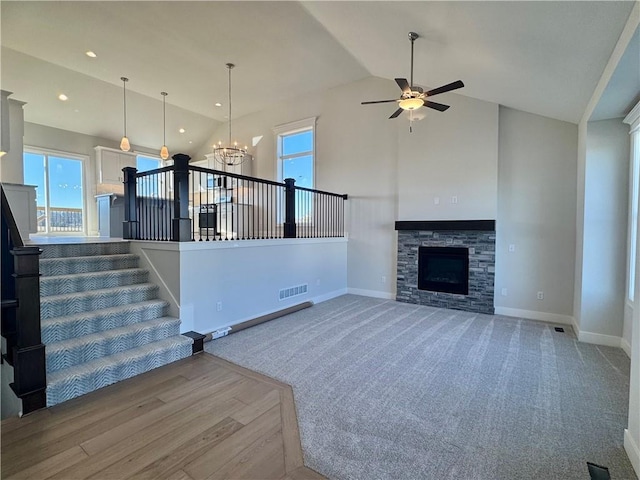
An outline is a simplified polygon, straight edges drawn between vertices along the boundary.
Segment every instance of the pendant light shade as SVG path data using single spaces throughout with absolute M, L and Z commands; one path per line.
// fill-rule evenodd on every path
M 127 118 L 126 113 L 126 82 L 128 82 L 128 78 L 124 77 L 120 77 L 123 83 L 123 98 L 124 128 L 124 132 L 123 136 L 121 140 L 120 147 L 121 150 L 126 152 L 130 150 L 130 145 L 129 140 L 126 133 L 126 122 Z
M 167 160 L 169 157 L 169 153 L 168 149 L 166 145 L 166 96 L 169 94 L 166 92 L 160 92 L 163 97 L 163 144 L 160 151 L 160 156 L 162 160 Z

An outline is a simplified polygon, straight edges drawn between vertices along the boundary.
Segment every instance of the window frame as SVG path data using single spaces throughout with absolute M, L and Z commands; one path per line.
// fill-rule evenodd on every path
M 280 125 L 273 128 L 274 133 L 276 136 L 276 163 L 277 181 L 284 182 L 283 173 L 283 161 L 288 159 L 306 156 L 312 156 L 312 185 L 310 188 L 315 188 L 316 180 L 316 121 L 317 117 L 312 117 Z M 304 132 L 311 131 L 312 135 L 312 150 L 294 154 L 282 155 L 283 138 L 292 135 Z
M 625 299 L 627 304 L 633 307 L 635 303 L 635 297 L 638 290 L 638 273 L 636 269 L 637 259 L 639 253 L 638 244 L 638 235 L 640 235 L 640 230 L 638 227 L 640 211 L 640 102 L 631 111 L 623 121 L 630 125 L 630 145 L 629 184 L 628 226 L 626 288 Z
M 46 236 L 87 236 L 89 229 L 89 218 L 90 214 L 88 208 L 87 195 L 89 195 L 88 187 L 90 184 L 88 180 L 89 174 L 90 157 L 88 155 L 47 148 L 39 147 L 28 145 L 23 145 L 22 158 L 22 167 L 24 173 L 24 154 L 27 153 L 45 156 L 46 171 L 48 168 L 48 157 L 55 157 L 73 160 L 80 161 L 82 165 L 82 203 L 83 225 L 82 231 L 70 232 L 53 232 L 49 230 L 50 227 L 47 219 L 47 230 L 44 232 L 37 232 L 33 235 Z M 49 179 L 47 174 L 45 174 L 45 189 L 48 196 L 49 186 Z

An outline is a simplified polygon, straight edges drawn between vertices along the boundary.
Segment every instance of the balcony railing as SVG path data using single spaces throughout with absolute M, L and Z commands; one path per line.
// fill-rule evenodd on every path
M 174 165 L 150 171 L 138 173 L 135 168 L 125 168 L 125 209 L 124 238 L 161 241 L 213 241 L 290 238 L 344 237 L 345 233 L 344 223 L 346 194 L 339 194 L 295 186 L 295 179 L 287 179 L 283 183 L 188 165 L 189 156 L 178 154 L 173 157 Z
M 81 208 L 48 207 L 48 216 L 45 206 L 37 206 L 37 232 L 84 232 L 83 221 L 83 212 Z

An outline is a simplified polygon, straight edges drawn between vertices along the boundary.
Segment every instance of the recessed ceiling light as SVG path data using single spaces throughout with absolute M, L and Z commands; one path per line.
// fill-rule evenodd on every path
M 86 51 L 85 53 L 88 57 L 92 58 L 96 58 L 97 56 L 95 52 L 88 50 L 90 51 Z
M 191 144 L 194 142 L 190 141 L 187 143 Z
M 179 133 L 183 134 L 184 133 L 187 131 L 183 128 L 180 128 L 179 131 Z
M 218 102 L 216 103 L 215 104 L 216 107 L 220 107 L 223 105 L 219 102 Z
M 58 95 L 58 99 L 62 101 L 67 101 L 68 99 L 68 97 L 64 94 L 62 93 Z

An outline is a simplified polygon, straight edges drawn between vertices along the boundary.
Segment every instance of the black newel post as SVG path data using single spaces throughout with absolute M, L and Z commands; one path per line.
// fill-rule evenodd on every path
M 185 154 L 177 154 L 172 156 L 174 163 L 174 216 L 172 226 L 172 241 L 184 242 L 185 241 L 191 241 L 191 220 L 189 217 L 189 175 L 188 165 L 191 157 Z
M 124 239 L 138 239 L 139 227 L 137 217 L 136 206 L 137 202 L 136 179 L 137 169 L 132 167 L 123 167 L 124 177 L 124 207 L 123 236 Z
M 14 263 L 15 293 L 18 300 L 18 306 L 16 310 L 16 343 L 13 347 L 12 357 L 14 369 L 14 382 L 9 385 L 16 395 L 22 399 L 23 415 L 46 406 L 46 378 L 45 345 L 41 343 L 39 256 L 42 252 L 38 247 L 14 247 L 11 252 L 14 257 Z
M 285 211 L 284 234 L 284 238 L 296 238 L 296 232 L 295 213 L 296 209 L 295 202 L 296 201 L 295 194 L 295 179 L 291 178 L 284 179 L 285 187 Z

